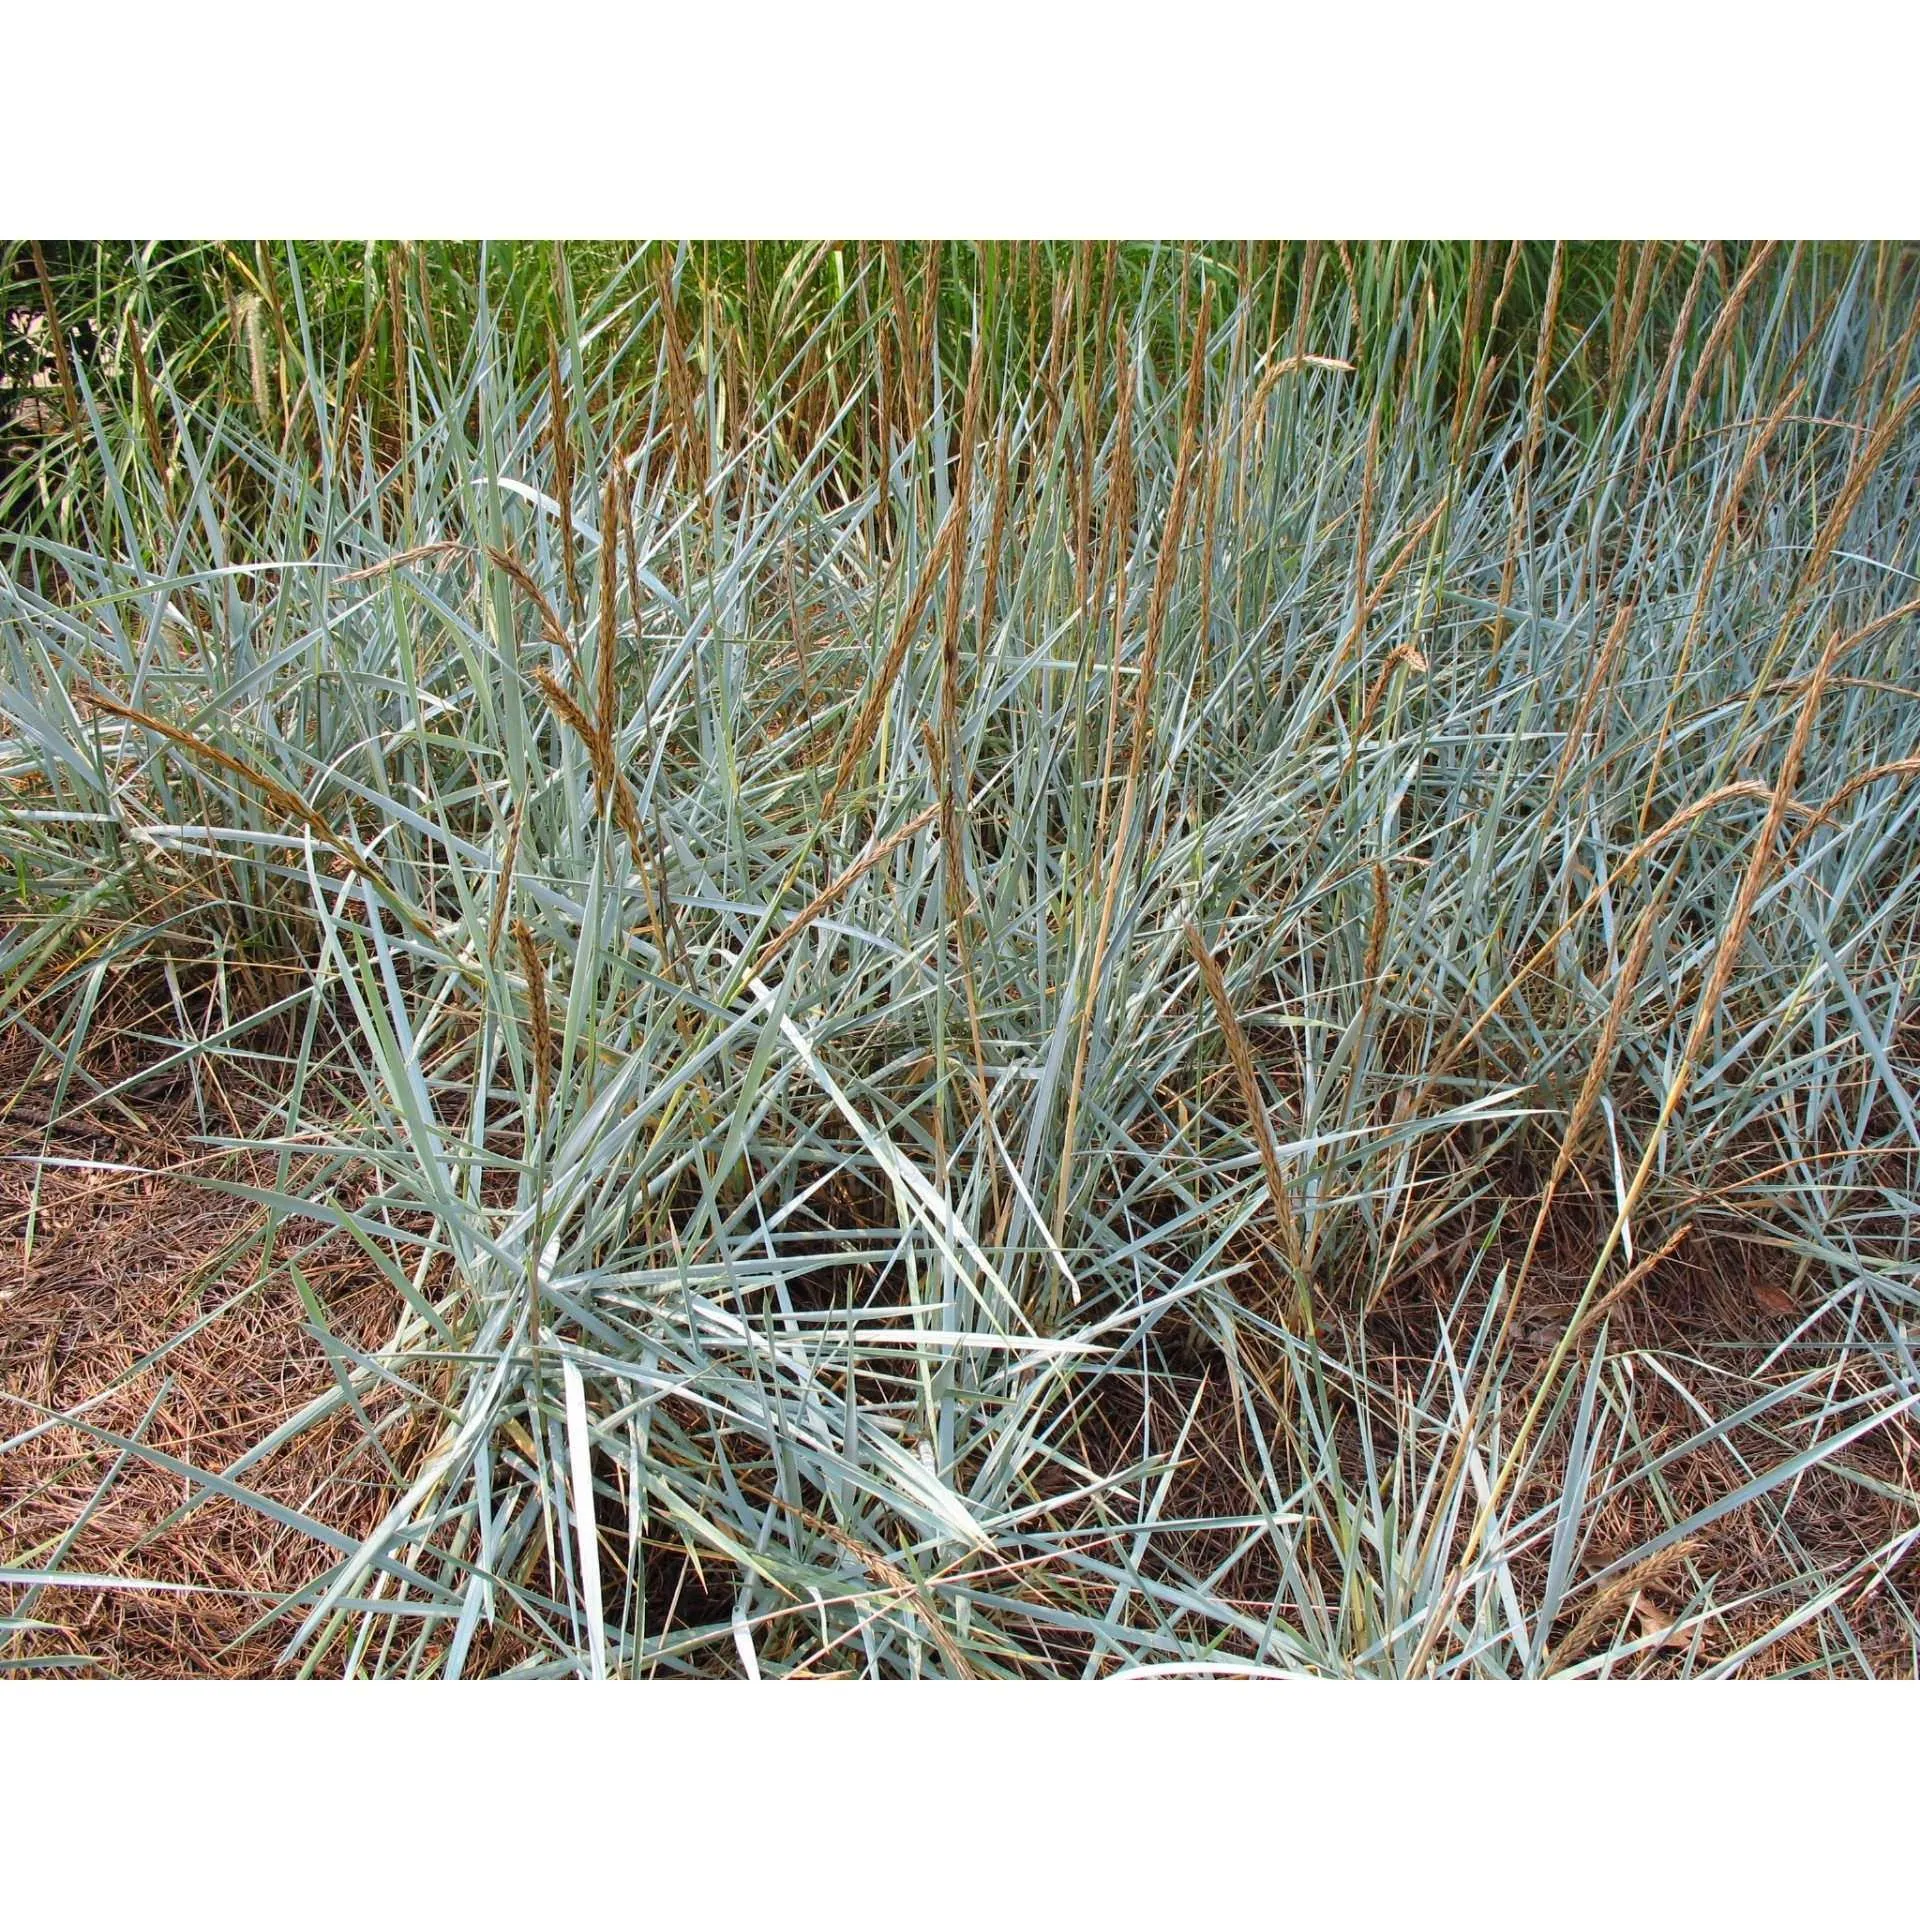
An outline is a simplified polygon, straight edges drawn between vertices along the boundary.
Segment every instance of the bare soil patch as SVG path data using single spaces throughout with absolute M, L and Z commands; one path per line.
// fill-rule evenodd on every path
M 220 1474 L 337 1377 L 282 1259 L 263 1278 L 257 1253 L 245 1251 L 260 1209 L 193 1183 L 192 1173 L 271 1185 L 272 1169 L 259 1155 L 209 1156 L 195 1144 L 196 1111 L 182 1083 L 160 1088 L 133 1118 L 102 1109 L 47 1127 L 52 1070 L 17 1027 L 0 1045 L 0 1084 L 19 1089 L 0 1135 L 0 1447 L 0 1563 L 127 1583 L 113 1588 L 13 1585 L 0 1589 L 0 1657 L 18 1671 L 69 1671 L 118 1677 L 267 1675 L 302 1617 L 298 1609 L 256 1632 L 269 1595 L 290 1596 L 337 1562 L 336 1548 L 163 1464 L 166 1460 Z M 378 1517 L 403 1464 L 349 1411 L 328 1418 L 242 1476 L 248 1489 L 344 1534 L 363 1532 Z M 301 1266 L 334 1334 L 353 1345 L 379 1346 L 393 1330 L 393 1293 L 365 1263 L 326 1248 Z M 367 1394 L 362 1403 L 375 1421 L 393 1404 Z M 134 1437 L 158 1459 L 130 1453 L 114 1436 Z

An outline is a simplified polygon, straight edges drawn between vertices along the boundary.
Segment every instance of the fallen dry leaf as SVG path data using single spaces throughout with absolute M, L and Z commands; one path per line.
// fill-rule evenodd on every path
M 1644 1595 L 1635 1595 L 1634 1609 L 1647 1633 L 1669 1635 L 1674 1627 L 1674 1620 Z
M 1643 1631 L 1650 1636 L 1657 1636 L 1651 1651 L 1674 1650 L 1698 1652 L 1703 1622 L 1695 1622 L 1691 1627 L 1679 1628 L 1673 1618 L 1643 1594 L 1635 1594 L 1633 1610 Z

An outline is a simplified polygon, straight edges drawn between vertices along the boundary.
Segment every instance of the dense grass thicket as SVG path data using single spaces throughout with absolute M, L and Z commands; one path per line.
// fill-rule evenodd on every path
M 225 1501 L 316 1541 L 325 1570 L 254 1607 L 296 1673 L 1079 1675 L 1171 1667 L 1355 1676 L 1913 1671 L 1920 1050 L 1920 256 L 1893 247 L 380 248 L 16 249 L 12 302 L 68 340 L 0 479 L 0 845 L 10 872 L 0 1017 L 32 1050 L 39 1153 L 64 1115 L 111 1121 L 163 1075 L 191 1102 L 195 1154 L 171 1174 L 248 1208 L 207 1276 L 217 1317 L 291 1276 L 334 1383 L 244 1453 L 179 1463 L 181 1512 Z M 259 1491 L 262 1467 L 347 1414 L 365 1525 L 345 1530 Z M 331 1329 L 306 1269 L 348 1254 L 391 1289 L 390 1331 L 371 1345 Z M 18 1543 L 12 1659 L 72 1650 L 31 1634 L 37 1569 L 106 1577 L 78 1531 Z M 90 1050 L 97 1022 L 132 992 L 149 1055 L 110 1071 Z M 87 1415 L 12 1395 L 5 1450 Z

